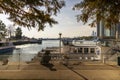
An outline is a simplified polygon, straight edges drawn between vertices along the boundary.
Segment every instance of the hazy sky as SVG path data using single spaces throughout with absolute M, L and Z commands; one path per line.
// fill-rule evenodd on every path
M 96 31 L 96 28 L 92 28 L 87 25 L 85 25 L 81 22 L 77 22 L 76 18 L 75 16 L 79 13 L 81 12 L 77 11 L 73 11 L 72 8 L 76 2 L 77 3 L 81 1 L 79 0 L 66 0 L 66 6 L 61 9 L 60 14 L 59 12 L 55 18 L 58 22 L 60 24 L 53 25 L 53 27 L 47 26 L 45 27 L 44 31 L 42 31 L 38 32 L 37 29 L 33 29 L 29 30 L 27 28 L 23 28 L 22 26 L 23 35 L 27 36 L 33 38 L 31 37 L 38 38 L 57 38 L 60 36 L 57 34 L 62 33 L 62 37 L 73 37 L 84 36 L 88 36 L 92 34 L 92 31 Z M 7 20 L 5 15 L 1 15 L 0 13 L 0 17 L 3 22 L 8 26 L 8 25 L 13 24 L 8 20 Z

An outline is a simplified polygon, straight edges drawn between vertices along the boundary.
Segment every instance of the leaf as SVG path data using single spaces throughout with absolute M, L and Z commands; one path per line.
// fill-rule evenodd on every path
M 27 28 L 35 27 L 33 28 L 38 27 L 39 27 L 41 28 L 37 28 L 40 30 L 44 28 L 46 24 L 50 24 L 48 25 L 52 26 L 52 24 L 56 24 L 58 22 L 56 21 L 51 17 L 54 15 L 56 15 L 65 4 L 66 3 L 62 0 L 4 0 L 0 1 L 0 12 L 5 12 L 3 13 L 9 15 L 9 18 L 7 18 L 16 24 L 20 26 L 29 27 Z

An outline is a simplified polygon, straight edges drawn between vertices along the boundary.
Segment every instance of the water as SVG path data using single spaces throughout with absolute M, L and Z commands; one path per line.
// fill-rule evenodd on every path
M 9 55 L 9 60 L 12 61 L 20 61 L 18 60 L 23 61 L 30 61 L 36 54 L 37 56 L 37 53 L 43 49 L 45 49 L 47 47 L 59 47 L 59 40 L 46 40 L 44 41 L 43 39 L 42 44 L 27 44 L 16 46 L 16 50 L 15 48 L 12 54 L 13 55 Z

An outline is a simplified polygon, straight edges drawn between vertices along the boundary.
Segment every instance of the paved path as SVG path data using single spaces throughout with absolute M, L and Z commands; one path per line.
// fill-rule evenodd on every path
M 37 62 L 35 63 L 23 64 L 23 63 L 19 66 L 15 64 L 17 63 L 11 63 L 7 65 L 3 66 L 1 64 L 0 69 L 0 79 L 10 79 L 8 80 L 13 79 L 31 79 L 48 80 L 120 80 L 120 67 L 115 65 L 111 65 L 97 64 L 92 64 L 86 65 L 89 63 L 81 64 L 75 64 L 66 66 L 62 64 L 58 63 L 54 63 L 53 67 L 54 68 L 50 69 L 48 67 L 41 65 Z

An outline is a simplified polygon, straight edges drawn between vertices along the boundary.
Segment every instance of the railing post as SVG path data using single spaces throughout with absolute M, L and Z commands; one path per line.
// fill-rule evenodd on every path
M 60 50 L 59 48 L 60 55 L 61 53 L 61 37 L 62 33 L 59 33 L 59 40 L 60 38 L 59 44 L 59 46 Z
M 102 63 L 105 64 L 105 57 L 104 53 L 101 53 Z
M 18 69 L 20 69 L 20 51 L 21 53 L 20 48 L 18 48 L 18 60 L 19 58 L 18 63 Z

